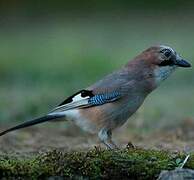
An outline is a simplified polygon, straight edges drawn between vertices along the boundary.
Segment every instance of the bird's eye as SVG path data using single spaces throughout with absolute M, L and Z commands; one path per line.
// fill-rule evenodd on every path
M 165 59 L 169 59 L 171 57 L 172 53 L 173 52 L 169 49 L 164 49 L 160 51 L 160 52 Z
M 170 66 L 174 65 L 173 56 L 174 58 L 174 52 L 172 50 L 165 48 L 164 50 L 163 48 L 160 52 L 162 61 L 159 65 L 160 66 Z

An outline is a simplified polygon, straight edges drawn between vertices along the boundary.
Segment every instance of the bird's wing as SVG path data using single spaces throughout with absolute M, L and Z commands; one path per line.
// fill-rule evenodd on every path
M 115 101 L 116 101 L 123 97 L 129 90 L 129 83 L 133 82 L 126 79 L 127 75 L 125 71 L 117 71 L 110 74 L 101 80 L 96 82 L 96 83 L 89 87 L 74 94 L 68 98 L 60 104 L 54 109 L 49 113 L 54 114 L 59 114 L 72 109 L 82 108 L 101 105 Z
M 71 96 L 64 101 L 58 106 L 49 113 L 50 114 L 59 114 L 72 109 L 82 108 L 94 106 L 103 105 L 103 104 L 112 102 L 118 100 L 121 96 L 120 92 L 115 90 L 116 91 L 109 92 L 105 92 L 95 93 L 91 90 L 82 90 L 77 93 Z

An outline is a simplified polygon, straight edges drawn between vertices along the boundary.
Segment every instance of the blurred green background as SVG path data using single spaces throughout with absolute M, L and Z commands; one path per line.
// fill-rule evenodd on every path
M 156 1 L 152 0 L 148 1 L 125 1 L 127 0 L 115 1 L 88 0 L 80 1 L 19 1 L 9 0 L 7 1 L 0 1 L 0 112 L 0 121 L 1 125 L 18 121 L 22 121 L 45 114 L 56 105 L 73 93 L 89 85 L 102 77 L 108 73 L 120 67 L 143 50 L 154 44 L 162 44 L 169 45 L 176 49 L 184 58 L 194 64 L 194 2 L 190 1 L 170 0 Z M 180 69 L 176 72 L 154 92 L 149 96 L 142 107 L 131 120 L 132 124 L 143 129 L 153 129 L 175 125 L 185 119 L 194 119 L 194 75 L 192 67 L 191 69 Z

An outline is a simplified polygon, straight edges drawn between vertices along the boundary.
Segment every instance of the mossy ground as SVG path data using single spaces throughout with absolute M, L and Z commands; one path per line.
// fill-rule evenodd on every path
M 30 156 L 24 157 L 18 156 L 0 155 L 0 174 L 1 178 L 9 178 L 46 179 L 50 177 L 60 177 L 74 179 L 120 179 L 156 179 L 161 171 L 162 170 L 170 170 L 178 167 L 185 158 L 185 154 L 181 153 L 172 153 L 165 151 L 152 150 L 148 150 L 137 148 L 126 148 L 118 151 L 104 150 L 100 148 L 95 148 L 88 151 L 81 151 L 63 152 L 56 149 L 45 152 L 35 154 Z M 194 168 L 194 154 L 192 154 L 190 158 L 185 167 Z

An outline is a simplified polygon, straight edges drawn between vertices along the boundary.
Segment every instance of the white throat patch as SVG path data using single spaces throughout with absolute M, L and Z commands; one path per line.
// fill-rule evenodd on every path
M 171 73 L 175 71 L 176 67 L 177 66 L 162 66 L 164 67 L 159 67 L 154 70 L 155 80 L 156 84 L 158 85 L 167 78 L 169 77 Z

